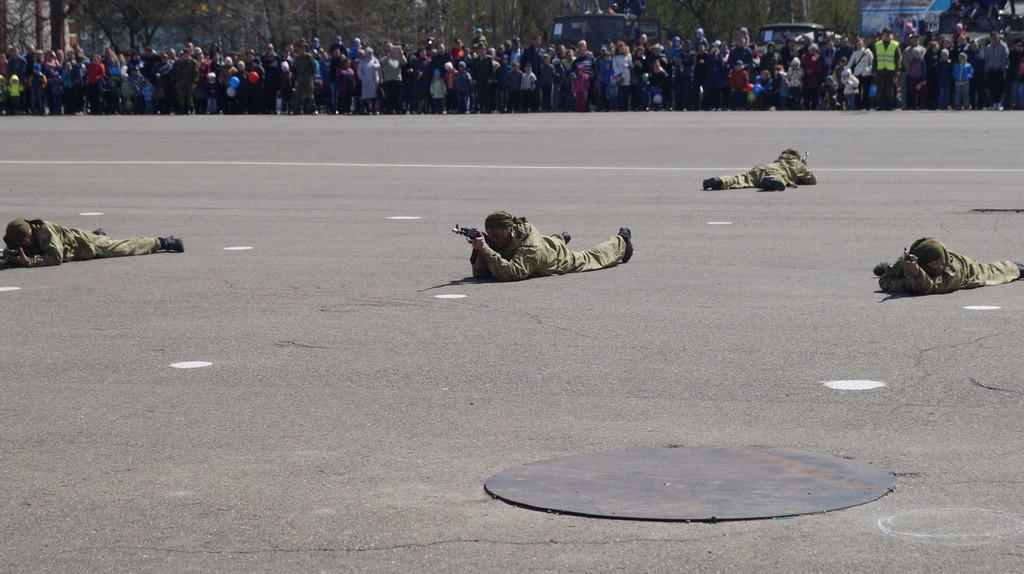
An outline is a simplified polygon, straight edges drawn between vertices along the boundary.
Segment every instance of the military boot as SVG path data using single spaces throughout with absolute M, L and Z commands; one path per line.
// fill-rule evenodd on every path
M 875 276 L 881 277 L 887 273 L 891 269 L 891 264 L 885 262 L 881 262 L 874 267 L 873 272 Z
M 764 191 L 769 191 L 776 192 L 785 190 L 785 184 L 778 180 L 771 178 L 767 178 L 761 181 L 761 189 Z
M 567 245 L 569 244 L 571 240 L 571 236 L 569 232 L 568 231 L 564 231 L 559 235 L 561 235 L 563 239 L 565 244 Z
M 163 237 L 158 238 L 160 242 L 160 250 L 167 251 L 172 251 L 180 253 L 184 251 L 183 239 L 173 236 L 169 236 L 165 238 Z
M 715 177 L 711 178 L 703 180 L 703 190 L 718 190 L 724 188 L 724 184 L 720 178 Z
M 619 230 L 618 235 L 624 238 L 626 245 L 626 249 L 621 261 L 624 263 L 629 261 L 633 255 L 634 249 L 631 239 L 631 232 L 629 228 L 625 227 L 621 227 Z

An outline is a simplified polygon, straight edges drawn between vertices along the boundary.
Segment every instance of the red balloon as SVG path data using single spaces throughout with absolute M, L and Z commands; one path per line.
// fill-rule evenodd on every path
M 747 93 L 751 93 L 754 87 L 752 83 L 748 83 L 746 87 L 746 91 Z
M 257 72 L 253 71 L 249 73 L 248 78 L 249 82 L 253 84 L 257 84 L 259 82 L 260 78 L 259 74 Z

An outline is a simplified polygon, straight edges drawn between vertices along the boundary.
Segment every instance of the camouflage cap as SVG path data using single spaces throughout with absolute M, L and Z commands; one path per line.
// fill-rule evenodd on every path
M 487 216 L 485 220 L 485 229 L 497 229 L 511 227 L 516 219 L 511 214 L 505 211 L 497 211 Z
M 938 239 L 927 237 L 915 242 L 910 249 L 910 253 L 918 258 L 919 265 L 925 265 L 938 260 L 946 261 L 947 257 L 947 253 L 946 249 Z
M 3 239 L 6 244 L 9 248 L 16 248 L 21 244 L 23 240 L 31 234 L 31 228 L 29 223 L 24 219 L 19 218 L 11 221 L 6 228 L 6 233 Z

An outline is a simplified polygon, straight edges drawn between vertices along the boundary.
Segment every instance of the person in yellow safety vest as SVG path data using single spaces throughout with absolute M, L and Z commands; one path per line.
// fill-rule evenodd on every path
M 8 94 L 10 98 L 12 115 L 20 115 L 21 111 L 21 99 L 23 88 L 17 75 L 11 75 L 9 82 Z
M 893 110 L 895 103 L 895 86 L 897 72 L 899 68 L 901 55 L 898 44 L 892 40 L 892 33 L 887 27 L 881 31 L 882 39 L 874 44 L 875 60 L 875 77 L 877 88 L 877 110 Z

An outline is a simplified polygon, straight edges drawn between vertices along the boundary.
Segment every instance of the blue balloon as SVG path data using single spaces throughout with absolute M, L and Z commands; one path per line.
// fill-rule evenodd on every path
M 240 84 L 240 81 L 238 77 L 234 76 L 232 76 L 229 80 L 229 86 L 233 88 L 238 88 Z
M 873 84 L 869 89 L 869 93 L 871 97 L 877 97 L 877 85 Z
M 763 85 L 759 84 L 755 84 L 752 90 L 754 94 L 759 95 L 763 94 L 764 93 L 764 89 Z

